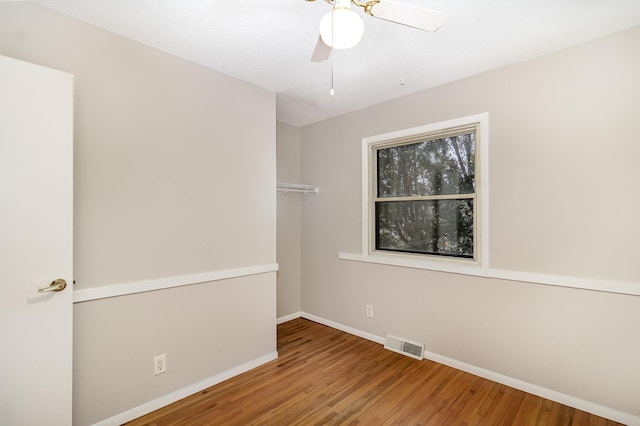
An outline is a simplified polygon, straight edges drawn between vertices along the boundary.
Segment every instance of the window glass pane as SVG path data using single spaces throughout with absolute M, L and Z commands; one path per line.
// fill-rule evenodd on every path
M 377 197 L 396 197 L 418 195 L 439 195 L 466 194 L 475 192 L 475 133 L 468 133 L 460 135 L 385 148 L 377 149 Z
M 375 213 L 376 219 L 376 250 L 384 250 L 472 258 L 474 246 L 473 235 L 473 200 L 469 199 L 449 200 L 425 200 L 415 201 L 381 202 L 376 203 Z

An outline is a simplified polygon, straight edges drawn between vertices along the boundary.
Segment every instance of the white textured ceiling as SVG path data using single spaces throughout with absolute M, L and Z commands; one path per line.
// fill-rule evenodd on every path
M 277 94 L 277 119 L 287 123 L 302 126 L 512 63 L 518 62 L 640 24 L 640 0 L 398 0 L 443 12 L 447 15 L 444 26 L 434 34 L 369 17 L 361 8 L 353 7 L 365 20 L 365 33 L 361 44 L 349 50 L 334 50 L 329 61 L 312 64 L 310 57 L 317 40 L 319 20 L 332 8 L 326 1 L 284 0 L 34 0 L 38 4 L 59 11 L 123 36 L 265 88 Z M 335 96 L 330 96 L 332 62 L 334 70 Z

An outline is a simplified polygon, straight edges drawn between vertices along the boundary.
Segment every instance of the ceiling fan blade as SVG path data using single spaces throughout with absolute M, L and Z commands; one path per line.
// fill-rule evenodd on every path
M 332 48 L 323 42 L 320 36 L 319 37 L 311 57 L 311 62 L 321 62 L 326 60 L 329 58 Z
M 390 0 L 381 0 L 380 3 L 374 5 L 371 9 L 371 15 L 375 17 L 426 31 L 435 31 L 443 24 L 446 15 L 440 12 L 435 11 L 408 4 Z

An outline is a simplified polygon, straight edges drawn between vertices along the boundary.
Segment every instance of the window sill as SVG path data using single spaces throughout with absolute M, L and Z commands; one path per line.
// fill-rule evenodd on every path
M 480 266 L 476 263 L 465 265 L 458 262 L 442 261 L 417 260 L 385 255 L 368 255 L 340 252 L 339 259 L 344 260 L 416 269 L 496 279 L 572 288 L 622 294 L 640 296 L 640 282 L 613 281 L 535 273 L 495 269 Z

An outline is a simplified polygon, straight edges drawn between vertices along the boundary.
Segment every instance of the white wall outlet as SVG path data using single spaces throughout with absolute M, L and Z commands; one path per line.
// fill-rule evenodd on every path
M 166 354 L 162 354 L 154 357 L 154 375 L 158 375 L 159 374 L 164 373 L 167 371 L 166 358 Z
M 368 304 L 366 306 L 366 316 L 372 318 L 373 316 L 373 306 Z

